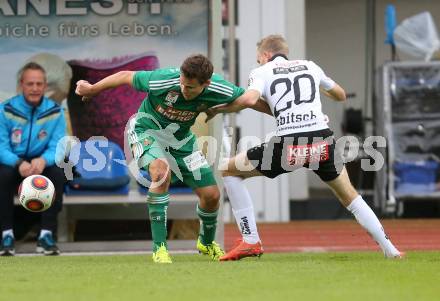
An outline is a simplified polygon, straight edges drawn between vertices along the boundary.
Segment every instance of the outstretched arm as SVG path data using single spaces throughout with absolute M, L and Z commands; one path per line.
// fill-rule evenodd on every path
M 100 81 L 92 85 L 87 81 L 83 80 L 79 80 L 76 84 L 76 88 L 75 93 L 81 96 L 83 96 L 82 100 L 85 101 L 98 94 L 102 91 L 110 88 L 114 88 L 124 84 L 132 85 L 133 77 L 135 73 L 134 71 L 120 71 L 103 79 Z
M 271 109 L 267 102 L 260 98 L 255 105 L 251 107 L 253 109 L 260 112 L 264 113 L 268 115 L 273 116 Z
M 207 117 L 205 121 L 206 122 L 212 119 L 216 114 L 223 113 L 231 113 L 240 111 L 247 108 L 251 108 L 257 111 L 265 113 L 272 116 L 272 112 L 271 112 L 270 108 L 266 102 L 260 99 L 260 93 L 256 90 L 251 89 L 246 92 L 231 103 L 218 106 L 211 108 L 206 111 Z

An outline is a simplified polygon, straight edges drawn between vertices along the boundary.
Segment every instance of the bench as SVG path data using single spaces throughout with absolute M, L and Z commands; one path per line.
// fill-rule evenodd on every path
M 125 191 L 129 190 L 128 195 L 122 194 L 99 195 L 95 194 L 64 194 L 63 203 L 63 209 L 58 217 L 58 241 L 62 250 L 73 251 L 104 251 L 148 249 L 151 244 L 144 241 L 74 242 L 75 227 L 78 219 L 89 220 L 125 220 L 129 219 L 140 220 L 145 220 L 149 219 L 146 201 L 146 189 L 142 193 L 140 188 L 136 183 L 137 189 L 127 184 Z M 86 179 L 97 177 L 106 179 L 110 176 L 128 175 L 127 167 L 118 163 L 114 164 L 116 159 L 121 160 L 125 158 L 122 150 L 114 143 L 108 140 L 101 144 L 93 140 L 79 143 L 72 149 L 70 154 L 78 153 L 71 162 L 75 162 L 78 171 Z M 170 204 L 168 208 L 167 215 L 170 220 L 191 220 L 198 219 L 196 212 L 196 205 L 199 197 L 186 187 L 170 187 Z M 99 171 L 87 171 L 84 166 L 84 160 L 96 160 L 93 154 L 89 154 L 84 144 L 91 143 L 101 151 L 105 156 L 107 166 Z M 170 245 L 185 250 L 189 245 L 194 251 L 194 241 L 181 241 L 175 240 Z M 222 218 L 219 218 L 217 237 L 218 242 L 223 243 L 223 227 Z M 193 226 L 185 229 L 193 230 Z M 18 204 L 17 197 L 14 202 Z M 170 234 L 173 229 L 169 229 Z M 110 164 L 111 168 L 106 167 Z
M 63 202 L 63 209 L 58 217 L 58 242 L 72 242 L 75 229 L 76 222 L 79 218 L 89 220 L 108 219 L 112 219 L 116 220 L 121 219 L 148 219 L 148 213 L 146 205 L 146 195 L 141 193 L 137 190 L 131 189 L 128 195 L 82 195 L 78 196 L 68 195 L 64 195 Z M 183 220 L 186 219 L 197 219 L 196 206 L 198 199 L 197 195 L 193 193 L 174 193 L 171 189 L 170 194 L 170 204 L 167 213 L 169 219 Z M 17 196 L 14 204 L 19 205 Z

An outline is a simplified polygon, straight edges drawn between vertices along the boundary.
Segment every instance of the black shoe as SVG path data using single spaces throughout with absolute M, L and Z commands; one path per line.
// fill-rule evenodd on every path
M 10 235 L 6 235 L 1 241 L 0 257 L 1 256 L 14 256 L 15 254 L 14 242 L 14 238 Z
M 52 236 L 52 234 L 47 233 L 42 237 L 38 239 L 37 245 L 36 252 L 41 253 L 45 255 L 57 255 L 61 254 Z

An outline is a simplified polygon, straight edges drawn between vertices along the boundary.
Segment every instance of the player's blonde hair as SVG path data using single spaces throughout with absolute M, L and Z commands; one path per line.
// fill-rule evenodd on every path
M 274 53 L 275 54 L 279 53 L 280 54 L 288 55 L 289 51 L 288 45 L 285 39 L 280 35 L 269 35 L 260 40 L 257 44 L 257 51 L 260 52 L 265 52 L 265 51 Z

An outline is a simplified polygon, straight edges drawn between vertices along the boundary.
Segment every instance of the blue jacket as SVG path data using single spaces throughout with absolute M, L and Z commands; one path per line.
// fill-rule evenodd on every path
M 22 94 L 20 94 L 0 103 L 0 163 L 14 167 L 20 158 L 29 159 L 42 156 L 46 162 L 46 166 L 50 166 L 55 164 L 55 158 L 58 141 L 66 135 L 66 123 L 63 110 L 60 106 L 53 101 L 45 97 L 38 107 L 33 107 L 26 102 Z M 64 149 L 58 149 L 57 159 L 63 159 L 65 155 L 59 152 Z

